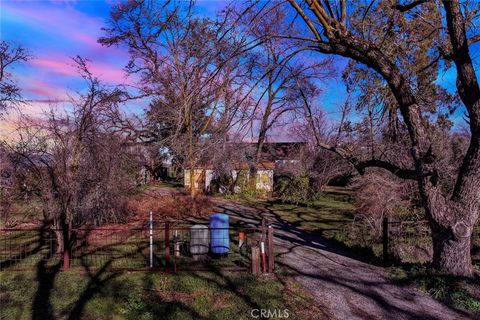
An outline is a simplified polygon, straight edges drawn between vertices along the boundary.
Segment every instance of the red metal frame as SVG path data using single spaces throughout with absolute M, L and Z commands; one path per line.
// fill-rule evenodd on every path
M 76 228 L 71 230 L 73 243 L 61 253 L 55 253 L 56 241 L 54 231 L 60 231 L 55 229 L 47 229 L 48 233 L 45 239 L 44 229 L 36 228 L 8 228 L 0 229 L 0 271 L 34 271 L 37 261 L 54 258 L 62 263 L 61 271 L 77 270 L 80 265 L 92 270 L 100 269 L 98 262 L 109 265 L 107 269 L 112 272 L 131 271 L 161 271 L 170 272 L 173 266 L 173 272 L 196 271 L 206 271 L 211 270 L 207 264 L 198 263 L 189 265 L 188 256 L 184 255 L 179 259 L 176 254 L 171 255 L 170 241 L 172 237 L 170 233 L 176 232 L 183 237 L 182 244 L 186 245 L 189 240 L 190 224 L 166 221 L 155 221 L 153 230 L 155 259 L 157 263 L 153 268 L 149 267 L 148 260 L 143 253 L 148 250 L 149 238 L 149 229 L 147 220 L 144 228 L 101 227 L 97 228 Z M 255 245 L 265 236 L 265 229 L 258 227 L 229 227 L 229 234 L 231 255 L 236 254 L 246 262 L 249 258 L 247 246 Z M 249 265 L 238 265 L 233 264 L 220 267 L 226 271 L 249 271 Z M 245 243 L 241 249 L 236 246 L 240 232 L 245 234 Z M 29 246 L 38 245 L 38 252 L 32 253 L 28 252 Z M 44 242 L 48 244 L 42 248 L 39 244 Z M 163 250 L 163 255 L 157 255 Z M 213 230 L 207 226 L 209 231 Z M 12 262 L 6 265 L 5 262 Z

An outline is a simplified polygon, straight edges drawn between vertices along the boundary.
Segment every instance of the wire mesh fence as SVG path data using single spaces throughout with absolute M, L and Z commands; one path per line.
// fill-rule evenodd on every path
M 432 260 L 433 250 L 431 231 L 428 221 L 423 219 L 413 220 L 399 220 L 399 218 L 390 218 L 384 217 L 379 220 L 368 219 L 361 216 L 357 216 L 354 221 L 343 228 L 339 239 L 349 246 L 357 248 L 365 249 L 363 257 L 371 261 L 378 261 L 382 259 L 389 262 L 416 263 L 424 263 Z M 477 225 L 474 229 L 471 240 L 472 246 L 472 258 L 475 263 L 480 260 L 480 225 Z
M 45 228 L 31 229 L 0 229 L 0 271 L 34 270 L 40 261 L 51 264 L 60 263 L 64 269 L 77 268 L 120 270 L 140 270 L 195 271 L 218 269 L 236 271 L 246 271 L 251 269 L 251 247 L 260 247 L 260 243 L 267 241 L 265 226 L 253 227 L 241 227 L 213 228 L 206 224 L 192 224 L 179 222 L 145 221 L 142 227 L 132 228 L 121 226 L 110 228 L 80 228 L 70 230 L 69 235 L 70 240 L 64 250 L 58 239 L 59 230 Z M 273 257 L 273 239 L 272 244 L 271 254 Z
M 385 219 L 383 225 L 383 252 L 384 259 L 394 258 L 404 262 L 424 262 L 430 260 L 431 256 L 431 235 L 430 228 L 426 220 L 410 221 L 398 221 Z
M 403 262 L 425 262 L 430 260 L 433 253 L 432 248 L 432 239 L 430 226 L 427 220 L 408 220 L 406 221 L 392 220 L 385 218 L 383 222 L 383 234 L 382 241 L 384 254 L 384 258 L 396 258 Z M 480 246 L 480 228 L 477 226 L 473 231 L 471 242 L 473 247 Z

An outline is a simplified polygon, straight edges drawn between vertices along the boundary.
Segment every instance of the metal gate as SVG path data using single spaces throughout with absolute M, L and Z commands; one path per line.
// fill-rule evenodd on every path
M 263 265 L 263 271 L 271 271 L 273 267 L 273 229 L 264 224 L 257 226 L 243 226 L 224 228 L 213 228 L 203 223 L 205 232 L 212 238 L 214 233 L 224 235 L 223 243 L 228 244 L 228 252 L 224 254 L 213 254 L 208 240 L 206 252 L 196 254 L 192 249 L 195 243 L 200 243 L 192 226 L 198 224 L 182 221 L 157 221 L 152 220 L 143 222 L 141 227 L 133 228 L 120 225 L 114 227 L 86 228 L 71 229 L 69 246 L 63 250 L 59 247 L 55 233 L 61 231 L 49 228 L 19 229 L 0 229 L 0 271 L 13 271 L 34 270 L 40 261 L 50 264 L 62 263 L 62 269 L 103 269 L 111 271 L 164 271 L 169 272 L 215 270 L 238 271 L 249 271 L 252 267 L 252 248 L 264 248 L 264 261 L 259 257 L 254 257 L 254 261 L 258 258 Z M 266 266 L 266 255 L 272 262 L 272 266 Z

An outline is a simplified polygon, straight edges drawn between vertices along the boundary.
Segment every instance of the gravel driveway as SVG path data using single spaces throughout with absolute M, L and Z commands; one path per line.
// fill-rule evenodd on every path
M 319 316 L 330 319 L 471 319 L 468 315 L 459 312 L 448 307 L 429 296 L 415 289 L 394 284 L 390 279 L 383 268 L 371 265 L 352 258 L 352 253 L 340 250 L 327 240 L 321 237 L 301 230 L 268 211 L 251 207 L 225 200 L 216 200 L 218 210 L 224 211 L 232 217 L 232 223 L 236 220 L 242 223 L 257 224 L 262 216 L 272 221 L 275 228 L 275 241 L 276 251 L 281 255 L 277 262 L 297 274 L 296 279 L 312 296 L 317 303 L 328 310 L 324 313 L 330 316 Z

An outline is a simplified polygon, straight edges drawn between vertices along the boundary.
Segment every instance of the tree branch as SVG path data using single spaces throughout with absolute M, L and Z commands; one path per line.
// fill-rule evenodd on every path
M 365 169 L 371 167 L 382 168 L 403 179 L 408 179 L 417 180 L 416 170 L 408 169 L 401 168 L 389 162 L 375 159 L 359 162 L 356 168 L 362 175 Z
M 470 45 L 479 41 L 480 41 L 480 34 L 473 36 L 472 37 L 468 39 L 468 45 Z
M 417 174 L 415 170 L 402 168 L 389 162 L 382 160 L 377 159 L 373 159 L 362 161 L 358 159 L 354 156 L 350 154 L 342 148 L 332 146 L 321 142 L 317 142 L 318 146 L 324 149 L 335 153 L 345 160 L 352 164 L 359 174 L 362 175 L 365 173 L 365 169 L 374 167 L 377 168 L 381 168 L 386 170 L 398 177 L 404 179 L 408 179 L 417 180 L 418 178 Z
M 394 6 L 394 8 L 403 13 L 404 12 L 406 12 L 424 3 L 429 2 L 431 1 L 429 0 L 417 0 L 408 4 L 402 5 L 403 4 L 398 4 Z
M 297 4 L 295 0 L 288 0 L 289 2 L 294 8 L 297 12 L 302 18 L 315 36 L 315 37 L 318 41 L 322 41 L 321 37 L 319 33 L 316 28 L 311 21 L 304 12 L 302 8 Z

